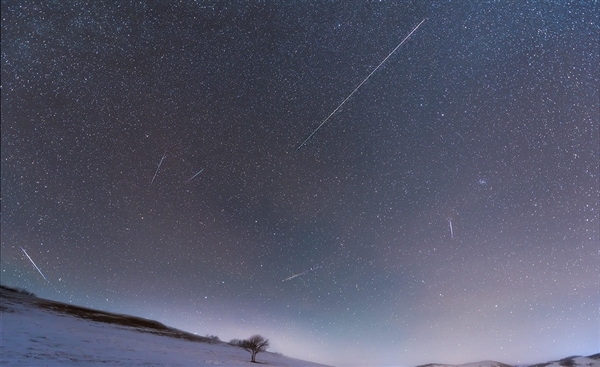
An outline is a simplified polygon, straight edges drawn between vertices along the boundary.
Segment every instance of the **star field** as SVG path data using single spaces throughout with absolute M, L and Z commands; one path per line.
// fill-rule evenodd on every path
M 598 352 L 600 329 L 598 189 L 599 66 L 598 5 L 593 1 L 379 2 L 166 2 L 2 1 L 2 284 L 26 288 L 42 297 L 144 317 L 199 334 L 214 334 L 226 341 L 259 333 L 271 339 L 272 349 L 294 357 L 341 366 L 458 363 L 489 359 L 510 363 L 531 363 Z M 296 149 L 423 18 L 425 22 L 300 149 Z M 21 250 L 22 246 L 43 273 L 46 281 Z

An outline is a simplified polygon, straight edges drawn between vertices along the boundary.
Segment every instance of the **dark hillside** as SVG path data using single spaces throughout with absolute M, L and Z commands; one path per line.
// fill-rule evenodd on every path
M 49 300 L 37 297 L 31 293 L 24 290 L 2 286 L 0 286 L 0 294 L 2 301 L 0 309 L 6 312 L 10 312 L 10 301 L 26 302 L 34 305 L 40 308 L 45 309 L 57 314 L 69 315 L 96 322 L 111 324 L 124 327 L 134 328 L 138 331 L 193 341 L 209 343 L 222 343 L 211 339 L 169 327 L 157 321 L 134 316 L 118 314 Z

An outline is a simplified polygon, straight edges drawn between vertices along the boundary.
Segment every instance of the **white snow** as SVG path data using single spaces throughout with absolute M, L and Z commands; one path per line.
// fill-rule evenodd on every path
M 443 364 L 433 364 L 427 366 L 429 367 L 500 367 L 509 366 L 507 365 L 499 362 L 493 361 L 482 361 L 478 362 L 475 362 L 457 365 Z
M 122 326 L 83 319 L 73 315 L 55 312 L 37 306 L 31 297 L 22 295 L 5 297 L 3 292 L 1 308 L 1 327 L 0 365 L 5 366 L 176 366 L 258 366 L 250 361 L 250 353 L 241 348 L 222 343 L 215 344 L 184 340 L 176 338 L 144 332 L 139 328 Z M 272 353 L 265 352 L 257 354 L 257 362 L 273 366 L 306 367 L 318 367 L 323 365 L 294 359 Z
M 561 361 L 554 361 L 552 362 L 548 365 L 545 367 L 564 367 L 568 365 L 575 367 L 581 366 L 582 367 L 600 367 L 600 360 L 586 357 L 578 356 L 580 357 L 575 357 L 572 359 L 573 363 L 571 364 L 569 363 L 565 363 L 561 364 Z
M 600 360 L 581 356 L 579 357 L 568 358 L 564 360 L 549 362 L 531 366 L 530 367 L 536 366 L 545 367 L 600 367 Z M 504 364 L 500 362 L 492 361 L 480 361 L 482 362 L 477 362 L 462 364 L 433 364 L 425 365 L 428 367 L 511 367 L 510 365 Z
M 222 343 L 210 343 L 193 341 L 157 334 L 157 329 L 119 325 L 94 321 L 39 305 L 40 299 L 0 289 L 0 312 L 0 366 L 115 366 L 145 366 L 199 367 L 208 366 L 258 366 L 250 361 L 250 354 L 241 348 Z M 301 367 L 325 367 L 325 365 L 299 360 L 267 352 L 257 354 L 257 362 L 270 366 Z M 600 367 L 600 358 L 595 354 L 594 358 L 576 357 L 540 364 L 539 367 Z M 437 364 L 425 365 L 429 367 L 512 367 L 492 360 L 459 365 Z M 81 313 L 89 317 L 95 310 L 89 310 L 91 314 Z M 50 302 L 51 306 L 61 304 Z

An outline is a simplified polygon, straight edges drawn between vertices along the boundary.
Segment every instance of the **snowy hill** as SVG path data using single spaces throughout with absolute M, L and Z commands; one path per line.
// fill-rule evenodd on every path
M 555 361 L 533 365 L 528 367 L 580 367 L 600 367 L 600 353 L 598 353 L 587 357 L 579 356 L 574 356 Z
M 600 353 L 586 357 L 580 356 L 574 356 L 555 361 L 537 364 L 529 366 L 527 367 L 600 367 Z M 513 366 L 499 362 L 493 361 L 482 361 L 480 362 L 476 362 L 456 365 L 446 364 L 430 364 L 419 366 L 417 367 L 513 367 Z
M 257 366 L 250 362 L 250 354 L 241 348 L 165 326 L 157 321 L 100 311 L 47 300 L 0 287 L 1 315 L 0 365 L 5 366 L 177 366 L 185 367 L 222 366 Z M 327 367 L 320 364 L 290 358 L 277 354 L 265 352 L 257 355 L 257 362 L 271 366 L 304 367 Z M 600 367 L 600 353 L 587 357 L 575 356 L 545 363 L 536 364 L 528 367 Z M 426 364 L 418 367 L 513 367 L 493 360 L 458 365 L 442 364 Z
M 168 327 L 158 322 L 141 318 L 104 312 L 70 305 L 38 298 L 6 289 L 0 288 L 1 303 L 0 308 L 2 312 L 1 325 L 0 365 L 7 366 L 186 366 L 257 366 L 250 362 L 250 354 L 241 348 Z M 265 352 L 257 354 L 257 361 L 272 366 L 307 367 L 318 367 L 323 365 L 294 359 L 272 353 Z
M 419 366 L 420 367 L 513 367 L 510 365 L 494 361 L 482 361 L 480 362 L 476 362 L 457 365 L 441 364 L 430 364 Z

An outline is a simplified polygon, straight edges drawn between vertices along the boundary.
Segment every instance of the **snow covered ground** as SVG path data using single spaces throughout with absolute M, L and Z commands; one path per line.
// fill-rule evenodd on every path
M 550 362 L 549 364 L 543 364 L 535 365 L 535 367 L 596 367 L 600 367 L 600 355 L 597 354 L 590 357 L 595 357 L 593 358 L 580 356 L 567 358 L 557 361 Z
M 480 362 L 469 363 L 458 365 L 434 364 L 427 365 L 427 367 L 512 367 L 512 366 L 498 362 L 494 361 L 482 361 Z
M 128 366 L 173 366 L 189 367 L 218 366 L 258 366 L 250 362 L 250 354 L 241 348 L 214 341 L 162 325 L 155 321 L 124 315 L 113 314 L 50 301 L 0 288 L 0 334 L 0 366 Z M 272 366 L 305 367 L 325 367 L 320 364 L 290 358 L 277 354 L 265 352 L 257 354 L 257 363 Z M 570 357 L 557 361 L 537 364 L 529 367 L 600 367 L 600 354 L 587 357 Z M 459 365 L 431 364 L 420 367 L 513 367 L 496 361 L 484 361 Z
M 589 357 L 576 356 L 565 358 L 561 360 L 537 364 L 529 366 L 527 367 L 600 367 L 600 355 L 597 354 Z M 439 364 L 429 364 L 419 367 L 513 367 L 510 365 L 494 361 L 482 361 L 480 362 L 468 363 L 459 365 Z M 528 366 L 520 366 L 524 367 Z
M 113 315 L 91 310 L 76 308 L 72 309 L 66 304 L 64 309 L 60 304 L 9 291 L 2 289 L 1 324 L 0 366 L 183 366 L 258 366 L 250 362 L 250 354 L 241 348 L 222 343 L 213 343 L 193 341 L 194 335 L 171 329 L 165 330 L 163 325 L 152 321 L 120 315 Z M 265 352 L 257 354 L 257 362 L 272 366 L 309 367 L 318 367 L 323 365 L 294 359 L 272 353 Z M 137 326 L 124 326 L 128 322 Z M 167 336 L 170 332 L 177 337 Z M 93 321 L 102 319 L 104 322 Z

